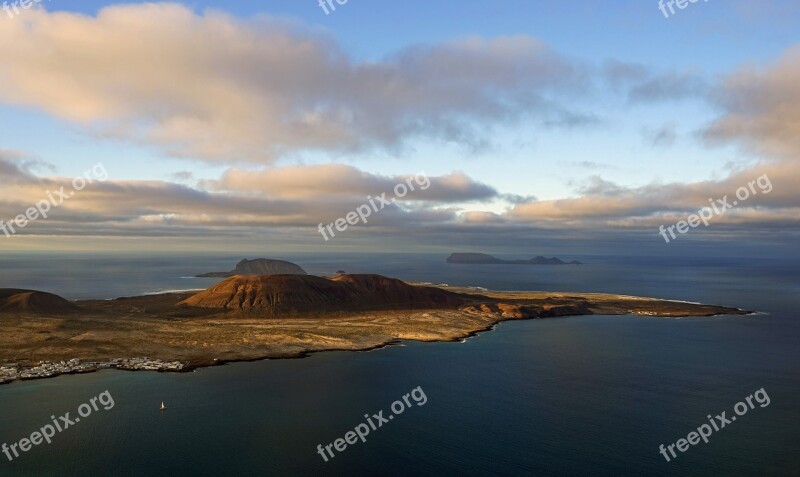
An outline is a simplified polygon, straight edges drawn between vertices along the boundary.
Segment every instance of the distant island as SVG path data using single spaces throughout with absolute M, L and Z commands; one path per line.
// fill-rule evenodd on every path
M 195 276 L 201 278 L 225 278 L 240 275 L 252 275 L 250 276 L 283 274 L 294 275 L 307 275 L 306 271 L 299 266 L 293 263 L 281 260 L 260 258 L 252 260 L 243 259 L 236 265 L 235 269 L 229 272 L 209 272 Z
M 447 259 L 447 263 L 466 264 L 502 264 L 525 265 L 580 265 L 582 262 L 576 261 L 566 262 L 556 257 L 548 258 L 542 256 L 538 256 L 528 260 L 503 260 L 487 254 L 479 253 L 453 253 Z
M 234 276 L 198 293 L 171 293 L 104 300 L 69 301 L 55 295 L 32 290 L 0 289 L 0 384 L 20 379 L 33 379 L 112 368 L 130 370 L 183 371 L 235 361 L 298 357 L 323 350 L 369 350 L 405 340 L 432 341 L 457 341 L 489 329 L 501 321 L 584 315 L 633 315 L 661 317 L 706 316 L 750 313 L 736 308 L 608 294 L 532 292 L 495 292 L 465 288 L 411 284 L 379 275 L 349 274 L 329 278 L 307 275 Z

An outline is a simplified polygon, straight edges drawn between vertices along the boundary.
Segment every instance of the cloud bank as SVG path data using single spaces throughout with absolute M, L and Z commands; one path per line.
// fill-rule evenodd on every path
M 398 149 L 419 137 L 478 148 L 491 140 L 493 127 L 531 119 L 565 128 L 592 123 L 600 116 L 566 107 L 575 96 L 594 94 L 600 87 L 618 92 L 630 108 L 649 103 L 692 99 L 713 106 L 718 116 L 695 135 L 707 146 L 734 145 L 752 155 L 749 165 L 723 172 L 721 179 L 625 186 L 591 175 L 572 197 L 549 201 L 507 194 L 459 170 L 430 179 L 432 186 L 384 209 L 364 230 L 392 231 L 442 238 L 448 230 L 469 241 L 504 233 L 522 238 L 524 231 L 608 229 L 651 232 L 660 224 L 672 223 L 766 173 L 775 189 L 720 217 L 718 226 L 743 231 L 759 227 L 797 231 L 800 201 L 800 45 L 790 48 L 772 64 L 745 66 L 717 81 L 692 70 L 656 72 L 642 65 L 611 60 L 596 67 L 575 62 L 532 37 L 463 38 L 431 45 L 414 45 L 372 62 L 354 58 L 325 33 L 264 15 L 242 20 L 215 9 L 197 13 L 179 4 L 142 4 L 107 7 L 94 16 L 33 10 L 0 28 L 0 102 L 32 107 L 82 126 L 85 132 L 149 145 L 166 154 L 230 167 L 218 179 L 195 182 L 189 170 L 176 174 L 174 182 L 113 180 L 88 187 L 46 221 L 26 229 L 23 234 L 194 236 L 245 234 L 271 227 L 296 227 L 313 235 L 317 223 L 326 223 L 363 203 L 365 196 L 388 191 L 403 178 L 376 174 L 343 164 L 277 166 L 278 161 L 315 150 L 331 154 Z M 20 152 L 0 150 L 1 218 L 9 220 L 43 197 L 43 191 L 68 183 L 70 179 L 42 174 L 43 163 Z M 679 141 L 675 124 L 665 122 L 660 128 L 641 131 L 650 145 L 665 148 Z M 589 153 L 580 168 L 602 169 Z
M 26 12 L 24 21 L 6 22 L 0 32 L 0 99 L 8 103 L 30 106 L 80 124 L 93 134 L 130 140 L 154 146 L 171 155 L 213 161 L 243 161 L 269 163 L 286 156 L 307 151 L 347 152 L 402 148 L 408 140 L 419 137 L 480 147 L 490 138 L 486 127 L 534 116 L 554 124 L 575 122 L 583 116 L 555 105 L 553 94 L 579 91 L 586 81 L 580 68 L 535 39 L 523 35 L 491 39 L 467 38 L 436 44 L 410 47 L 377 61 L 355 61 L 327 35 L 264 15 L 244 20 L 213 9 L 199 14 L 180 4 L 148 4 L 108 6 L 94 16 L 33 10 Z

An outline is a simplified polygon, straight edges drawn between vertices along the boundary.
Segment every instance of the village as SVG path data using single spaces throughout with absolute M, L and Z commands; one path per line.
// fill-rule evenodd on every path
M 65 374 L 74 374 L 94 372 L 103 369 L 115 369 L 137 371 L 141 370 L 154 371 L 184 371 L 185 365 L 179 361 L 168 362 L 157 359 L 151 359 L 147 357 L 138 357 L 136 358 L 120 358 L 106 362 L 88 361 L 84 362 L 77 358 L 66 361 L 55 362 L 41 361 L 35 366 L 24 366 L 14 363 L 0 365 L 0 384 L 6 384 L 18 380 L 26 380 L 47 378 Z

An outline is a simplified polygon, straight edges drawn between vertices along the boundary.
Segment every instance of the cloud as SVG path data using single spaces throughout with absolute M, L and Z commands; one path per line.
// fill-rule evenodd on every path
M 341 152 L 400 148 L 416 136 L 459 143 L 476 148 L 486 147 L 492 127 L 535 116 L 550 124 L 581 125 L 592 118 L 564 108 L 551 99 L 562 93 L 580 91 L 586 80 L 583 70 L 532 37 L 469 38 L 407 48 L 378 61 L 355 61 L 328 36 L 300 25 L 264 15 L 243 20 L 212 9 L 199 14 L 180 4 L 148 3 L 106 7 L 93 16 L 64 12 L 50 13 L 42 9 L 27 11 L 24 20 L 6 23 L 0 31 L 0 100 L 13 104 L 34 106 L 50 114 L 76 122 L 97 136 L 118 137 L 154 146 L 175 156 L 217 161 L 235 160 L 268 163 L 291 154 L 307 151 Z
M 461 171 L 431 178 L 430 188 L 416 191 L 372 217 L 367 229 L 398 235 L 436 238 L 447 244 L 455 232 L 469 230 L 474 240 L 488 240 L 505 233 L 520 237 L 532 229 L 595 230 L 640 230 L 679 220 L 766 173 L 773 180 L 774 192 L 756 196 L 721 218 L 719 227 L 738 226 L 739 230 L 796 229 L 800 215 L 800 47 L 791 48 L 773 65 L 744 67 L 715 85 L 693 70 L 659 72 L 642 65 L 611 60 L 594 69 L 571 61 L 532 37 L 468 38 L 406 48 L 380 59 L 366 61 L 353 58 L 326 34 L 268 16 L 240 19 L 212 9 L 200 14 L 178 4 L 144 4 L 107 7 L 94 16 L 33 10 L 0 29 L 0 101 L 34 107 L 79 124 L 92 134 L 141 142 L 174 155 L 224 163 L 242 161 L 215 180 L 198 181 L 186 170 L 171 177 L 175 182 L 112 180 L 90 186 L 43 220 L 25 229 L 24 234 L 172 236 L 252 236 L 267 230 L 298 230 L 301 235 L 320 222 L 328 223 L 363 204 L 366 196 L 389 192 L 409 176 L 374 174 L 343 164 L 277 167 L 274 161 L 308 151 L 363 152 L 373 149 L 395 150 L 420 137 L 481 149 L 491 144 L 494 127 L 531 119 L 546 126 L 571 127 L 597 124 L 598 116 L 564 107 L 581 94 L 591 96 L 598 80 L 614 91 L 625 109 L 649 102 L 691 98 L 713 101 L 720 114 L 701 134 L 709 144 L 739 144 L 759 155 L 757 164 L 731 171 L 721 180 L 688 179 L 683 183 L 624 186 L 594 175 L 585 180 L 576 197 L 538 201 L 534 195 L 508 195 Z M 12 218 L 70 179 L 37 175 L 44 163 L 22 153 L 0 150 L 0 175 L 3 179 L 0 218 Z M 652 146 L 669 146 L 677 140 L 675 124 L 642 131 Z M 596 172 L 606 166 L 587 159 L 567 164 Z M 480 210 L 485 204 L 465 205 L 474 201 L 509 206 L 507 213 Z
M 219 181 L 207 181 L 198 187 L 161 181 L 122 181 L 113 179 L 113 171 L 108 171 L 111 179 L 103 182 L 95 181 L 51 211 L 47 219 L 37 221 L 23 230 L 24 234 L 138 235 L 227 235 L 236 231 L 250 233 L 264 227 L 301 227 L 310 230 L 320 222 L 329 223 L 366 203 L 368 194 L 376 197 L 386 192 L 386 199 L 393 199 L 395 185 L 411 183 L 416 188 L 370 217 L 369 226 L 398 228 L 455 222 L 460 209 L 450 204 L 497 197 L 497 191 L 459 172 L 433 178 L 418 174 L 393 177 L 370 174 L 349 166 L 331 164 L 327 165 L 289 167 L 258 171 L 229 170 Z M 72 189 L 72 179 L 57 176 L 41 177 L 25 173 L 0 157 L 0 174 L 11 173 L 27 180 L 6 183 L 0 203 L 0 218 L 9 221 L 38 202 L 48 198 L 47 191 L 57 191 L 63 186 L 68 194 Z
M 579 191 L 580 197 L 516 204 L 508 214 L 508 218 L 520 222 L 570 228 L 618 227 L 633 228 L 673 223 L 709 205 L 709 201 L 727 197 L 731 203 L 736 200 L 735 195 L 740 187 L 748 188 L 750 183 L 765 175 L 773 189 L 766 193 L 759 185 L 752 186 L 761 193 L 753 194 L 716 221 L 731 224 L 754 225 L 779 220 L 783 223 L 793 223 L 795 227 L 800 224 L 800 216 L 795 215 L 800 209 L 800 164 L 785 162 L 778 163 L 764 162 L 751 167 L 731 172 L 727 177 L 718 181 L 701 181 L 686 183 L 654 184 L 638 187 L 623 187 L 593 175 Z
M 790 49 L 775 63 L 762 70 L 753 66 L 743 68 L 727 77 L 714 97 L 716 103 L 722 110 L 723 114 L 702 132 L 704 139 L 710 144 L 722 144 L 729 143 L 740 144 L 753 153 L 775 159 L 797 161 L 800 156 L 800 44 Z
M 765 0 L 757 2 L 753 2 L 749 0 L 737 0 L 731 3 L 732 7 L 742 20 L 752 25 L 769 28 L 773 30 L 786 28 L 789 31 L 794 32 L 796 27 L 796 19 L 800 14 L 800 5 L 794 0 Z
M 179 171 L 172 174 L 171 177 L 175 180 L 179 182 L 184 181 L 190 181 L 194 179 L 194 174 L 190 171 Z
M 35 171 L 44 169 L 47 170 L 54 170 L 52 165 L 28 154 L 18 151 L 4 149 L 0 148 L 0 176 L 4 182 L 11 181 L 17 181 L 30 182 L 35 180 Z
M 612 84 L 618 84 L 645 80 L 650 74 L 649 69 L 644 65 L 637 63 L 625 62 L 614 59 L 608 59 L 601 66 L 601 75 Z
M 501 199 L 510 204 L 516 204 L 532 202 L 537 200 L 537 197 L 532 195 L 508 194 L 501 194 L 500 197 Z
M 689 98 L 705 99 L 713 89 L 712 83 L 698 69 L 672 70 L 655 69 L 643 64 L 623 61 L 615 59 L 609 59 L 604 61 L 596 71 L 596 76 L 604 81 L 607 86 L 614 92 L 622 92 L 627 95 L 628 102 L 633 104 L 683 100 Z
M 635 82 L 628 94 L 629 101 L 634 102 L 674 101 L 689 98 L 704 98 L 711 90 L 711 85 L 695 71 L 682 71 L 680 72 L 670 72 L 655 74 L 644 80 Z
M 206 183 L 209 187 L 220 190 L 258 193 L 267 197 L 278 197 L 290 199 L 311 199 L 323 197 L 346 197 L 374 195 L 386 192 L 390 195 L 397 184 L 407 184 L 409 179 L 416 189 L 404 197 L 404 201 L 460 202 L 495 198 L 498 192 L 491 187 L 473 180 L 460 171 L 439 177 L 429 177 L 423 172 L 405 176 L 391 177 L 366 173 L 351 166 L 336 164 L 324 165 L 298 166 L 257 170 L 231 169 L 225 172 L 221 180 Z
M 491 212 L 479 211 L 468 211 L 463 216 L 465 222 L 471 224 L 480 224 L 484 225 L 493 224 L 500 224 L 508 222 L 501 214 Z
M 800 45 L 786 51 L 778 61 L 765 67 L 747 66 L 722 79 L 719 84 L 710 84 L 700 75 L 692 71 L 656 73 L 641 65 L 612 61 L 605 64 L 602 75 L 616 88 L 627 87 L 630 102 L 650 102 L 695 97 L 710 102 L 719 108 L 721 115 L 700 133 L 708 145 L 738 144 L 757 156 L 757 163 L 744 167 L 731 166 L 726 176 L 718 180 L 700 180 L 669 184 L 656 183 L 635 187 L 626 187 L 605 180 L 599 175 L 589 177 L 577 191 L 578 197 L 514 204 L 506 216 L 509 221 L 547 227 L 585 230 L 603 228 L 635 229 L 673 223 L 707 205 L 709 199 L 733 197 L 738 189 L 766 174 L 774 185 L 774 191 L 751 198 L 717 220 L 719 227 L 737 227 L 740 232 L 746 229 L 795 230 L 800 223 L 800 131 Z M 670 146 L 678 140 L 675 124 L 665 123 L 659 128 L 642 130 L 644 137 L 654 147 Z
M 767 173 L 774 189 L 769 193 L 758 193 L 714 221 L 713 233 L 731 236 L 796 230 L 800 222 L 800 165 L 791 161 L 762 163 L 732 172 L 721 181 L 702 181 L 686 184 L 652 184 L 640 187 L 624 187 L 594 175 L 579 189 L 580 197 L 540 201 L 535 198 L 500 194 L 460 172 L 432 178 L 428 197 L 389 204 L 360 228 L 342 243 L 356 244 L 368 239 L 407 240 L 430 244 L 479 243 L 500 238 L 503 243 L 514 237 L 535 237 L 547 232 L 584 241 L 591 231 L 610 236 L 648 233 L 663 224 L 672 224 L 708 205 L 708 199 L 726 197 L 732 201 L 737 189 Z M 254 172 L 250 178 L 228 174 L 218 181 L 191 186 L 161 181 L 124 181 L 111 179 L 93 183 L 51 211 L 48 218 L 31 223 L 11 239 L 28 243 L 29 237 L 53 236 L 209 239 L 212 244 L 264 236 L 279 237 L 287 244 L 315 244 L 318 223 L 330 223 L 365 203 L 365 195 L 378 193 L 408 176 L 383 177 L 344 166 L 328 165 L 282 168 Z M 6 182 L 0 204 L 0 218 L 9 221 L 63 185 L 68 192 L 72 178 L 23 174 L 24 180 Z M 471 208 L 462 203 L 483 197 L 510 203 L 506 213 L 481 210 L 482 202 Z M 313 187 L 294 188 L 305 175 Z M 227 183 L 227 189 L 202 188 Z
M 253 236 L 267 229 L 286 232 L 293 229 L 299 236 L 314 234 L 317 223 L 330 223 L 366 202 L 366 195 L 379 196 L 383 191 L 391 199 L 394 186 L 411 178 L 418 186 L 427 182 L 414 174 L 389 177 L 371 174 L 349 166 L 331 164 L 246 171 L 237 169 L 227 171 L 219 180 L 202 182 L 195 187 L 162 181 L 124 181 L 112 179 L 93 183 L 51 211 L 48 218 L 29 225 L 19 235 L 227 237 Z M 576 230 L 607 229 L 640 230 L 676 222 L 708 205 L 708 200 L 727 197 L 732 201 L 737 189 L 767 174 L 773 189 L 768 193 L 756 194 L 714 222 L 747 231 L 759 227 L 790 229 L 800 224 L 800 167 L 796 161 L 766 162 L 733 171 L 722 180 L 626 187 L 593 175 L 578 190 L 578 197 L 555 200 L 538 200 L 534 197 L 502 194 L 460 172 L 429 178 L 430 187 L 416 190 L 370 217 L 369 226 L 359 233 L 409 234 L 421 239 L 434 226 L 439 232 L 468 226 L 474 235 L 480 227 L 488 227 L 500 234 L 524 228 Z M 10 220 L 62 186 L 70 192 L 72 178 L 40 176 L 18 169 L 12 161 L 0 159 L 0 173 L 18 179 L 6 181 L 0 201 L 0 219 Z M 485 203 L 504 200 L 510 208 L 503 213 L 479 210 Z M 476 207 L 465 206 L 475 200 Z
M 668 147 L 675 144 L 678 136 L 675 124 L 673 123 L 666 123 L 655 129 L 645 128 L 642 132 L 646 141 L 651 145 L 655 147 Z

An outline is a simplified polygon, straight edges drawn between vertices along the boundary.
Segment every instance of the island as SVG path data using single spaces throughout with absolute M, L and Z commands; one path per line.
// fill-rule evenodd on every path
M 0 289 L 0 383 L 109 369 L 183 372 L 234 361 L 303 357 L 310 353 L 328 350 L 370 350 L 406 340 L 433 341 L 458 341 L 493 328 L 498 322 L 583 315 L 635 315 L 653 317 L 679 317 L 747 314 L 751 312 L 728 307 L 609 294 L 532 292 L 498 292 L 455 287 L 408 283 L 379 275 L 353 274 L 328 277 L 306 275 L 233 276 L 199 293 L 170 293 L 103 300 L 69 301 L 52 294 L 32 290 Z
M 549 258 L 541 256 L 537 256 L 528 260 L 503 260 L 487 254 L 479 253 L 453 253 L 446 259 L 447 263 L 460 264 L 499 264 L 522 265 L 580 265 L 582 262 L 576 261 L 567 262 L 555 257 Z
M 252 260 L 243 259 L 236 265 L 235 269 L 229 272 L 212 272 L 196 275 L 197 278 L 225 278 L 240 275 L 263 275 L 288 274 L 307 275 L 306 271 L 301 267 L 293 263 L 281 260 L 260 258 Z

